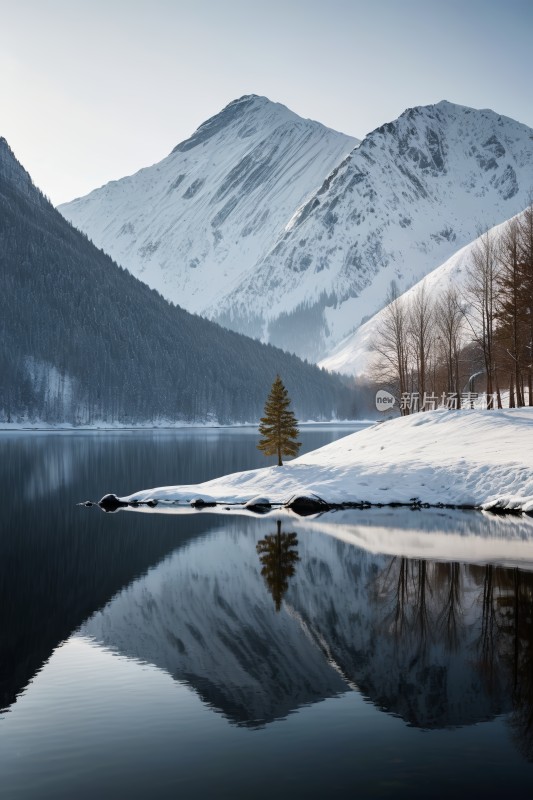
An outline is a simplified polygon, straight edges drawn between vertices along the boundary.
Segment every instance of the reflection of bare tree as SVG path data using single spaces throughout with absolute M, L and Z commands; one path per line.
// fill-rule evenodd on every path
M 427 645 L 432 625 L 430 609 L 428 605 L 428 599 L 433 593 L 431 582 L 431 567 L 427 561 L 393 557 L 386 568 L 375 579 L 376 600 L 389 606 L 389 610 L 382 619 L 386 627 L 392 634 L 397 644 L 404 646 L 408 639 L 417 652 L 416 658 L 421 658 Z
M 444 585 L 444 603 L 442 609 L 437 618 L 439 627 L 444 633 L 446 642 L 450 651 L 455 652 L 459 644 L 459 626 L 462 620 L 461 595 L 461 572 L 460 564 L 456 562 L 439 564 L 440 569 L 436 571 Z
M 533 761 L 533 574 L 489 565 L 484 568 L 481 608 L 481 628 L 478 643 L 480 655 L 480 666 L 486 678 L 489 691 L 497 691 L 503 684 L 514 709 L 509 721 L 517 746 L 527 759 Z M 471 568 L 473 574 L 478 568 Z
M 509 721 L 517 746 L 527 759 L 533 761 L 533 573 L 492 566 L 461 565 L 457 563 L 439 563 L 395 557 L 373 579 L 374 601 L 383 629 L 395 642 L 395 662 L 404 695 L 402 702 L 416 722 L 418 709 L 431 706 L 436 716 L 446 719 L 446 706 L 449 701 L 446 672 L 446 657 L 434 663 L 431 656 L 436 652 L 444 652 L 474 664 L 480 678 L 479 689 L 494 699 L 490 706 L 495 709 L 512 709 Z M 478 657 L 473 663 L 467 645 L 477 651 Z
M 408 562 L 406 558 L 401 558 L 398 571 L 395 609 L 394 618 L 394 630 L 397 637 L 401 636 L 404 631 L 406 618 L 405 613 L 407 605 L 408 595 Z
M 432 593 L 428 575 L 428 566 L 425 560 L 420 559 L 416 563 L 417 567 L 416 572 L 416 590 L 415 613 L 414 621 L 418 630 L 420 655 L 424 652 L 427 645 L 428 637 L 428 632 L 430 628 L 430 623 L 427 599 Z
M 266 536 L 258 542 L 256 548 L 263 566 L 261 573 L 272 596 L 276 607 L 276 611 L 280 610 L 283 597 L 287 590 L 289 584 L 288 579 L 295 574 L 295 564 L 300 560 L 297 549 L 298 541 L 296 533 L 282 533 L 281 528 L 281 521 L 277 521 L 277 532 Z
M 409 623 L 408 614 L 409 589 L 408 585 L 409 571 L 409 561 L 405 558 L 392 557 L 386 569 L 374 581 L 374 599 L 376 603 L 390 600 L 390 611 L 384 615 L 383 621 L 387 630 L 391 632 L 397 642 L 406 631 Z
M 513 572 L 513 578 L 502 603 L 502 628 L 505 634 L 503 642 L 505 662 L 509 665 L 512 678 L 513 713 L 510 719 L 510 725 L 519 749 L 529 761 L 533 761 L 533 574 L 520 572 L 516 568 Z
M 489 691 L 493 689 L 496 675 L 495 668 L 497 657 L 496 616 L 494 598 L 495 584 L 494 567 L 488 564 L 484 569 L 483 589 L 481 611 L 481 630 L 479 639 L 480 665 L 482 671 L 485 676 Z

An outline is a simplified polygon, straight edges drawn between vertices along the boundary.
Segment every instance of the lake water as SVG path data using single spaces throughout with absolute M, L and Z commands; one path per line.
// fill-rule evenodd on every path
M 201 481 L 227 472 L 264 465 L 253 429 L 0 435 L 0 473 L 4 496 L 0 531 L 0 797 L 7 798 L 394 798 L 531 796 L 533 784 L 533 521 L 455 512 L 417 512 L 401 509 L 343 512 L 309 520 L 275 512 L 259 518 L 198 512 L 182 515 L 124 510 L 111 515 L 75 504 L 111 491 L 121 495 L 152 486 Z M 351 428 L 316 427 L 303 430 L 304 449 L 312 449 L 347 434 Z

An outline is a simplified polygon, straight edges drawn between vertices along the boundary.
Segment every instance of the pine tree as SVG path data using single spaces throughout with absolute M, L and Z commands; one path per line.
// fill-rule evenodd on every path
M 279 375 L 277 375 L 265 405 L 264 415 L 261 419 L 259 430 L 262 437 L 257 447 L 267 455 L 278 455 L 278 466 L 282 466 L 282 455 L 297 456 L 301 443 L 297 439 L 299 432 L 295 415 L 289 407 L 291 402 L 286 389 Z

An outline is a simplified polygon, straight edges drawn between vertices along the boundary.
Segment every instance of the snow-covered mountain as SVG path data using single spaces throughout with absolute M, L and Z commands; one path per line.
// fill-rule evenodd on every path
M 162 162 L 59 208 L 64 215 L 124 265 L 172 300 L 237 330 L 262 338 L 314 360 L 324 356 L 382 306 L 391 279 L 404 291 L 474 238 L 479 230 L 513 216 L 526 206 L 533 181 L 533 129 L 492 111 L 471 109 L 446 102 L 411 109 L 369 134 L 358 148 L 353 139 L 299 118 L 284 107 L 253 96 L 239 99 L 203 125 Z
M 254 95 L 238 99 L 207 121 L 187 140 L 176 146 L 170 155 L 157 164 L 119 181 L 112 182 L 82 198 L 61 206 L 62 214 L 116 260 L 167 298 L 191 311 L 202 313 L 209 307 L 218 312 L 218 299 L 232 287 L 237 290 L 245 278 L 252 277 L 258 260 L 266 255 L 294 213 L 323 182 L 326 176 L 357 145 L 357 140 L 329 129 L 317 122 L 303 119 L 282 105 Z
M 511 217 L 526 206 L 533 179 L 533 130 L 488 110 L 479 111 L 443 102 L 436 105 L 408 110 L 395 121 L 373 131 L 295 217 L 282 240 L 258 266 L 253 280 L 226 296 L 220 304 L 228 308 L 223 322 L 244 316 L 247 308 L 258 309 L 251 296 L 268 294 L 273 298 L 263 314 L 270 322 L 270 338 L 277 342 L 284 338 L 298 340 L 313 319 L 313 342 L 316 354 L 330 349 L 382 306 L 390 282 L 394 279 L 402 291 L 413 284 L 477 235 L 479 229 Z
M 385 308 L 383 308 L 368 321 L 339 343 L 329 355 L 319 362 L 319 366 L 329 370 L 358 377 L 368 375 L 372 372 L 372 366 L 374 359 L 373 347 L 377 337 L 379 328 L 385 318 Z M 453 286 L 465 300 L 465 307 L 469 306 L 464 292 L 469 269 L 473 264 L 474 253 L 480 245 L 480 237 L 461 248 L 442 264 L 403 293 L 403 297 L 408 304 L 424 284 L 427 294 L 434 300 L 444 293 L 448 287 Z M 488 230 L 496 245 L 500 241 L 509 221 L 508 220 Z M 521 221 L 524 211 L 512 218 Z
M 370 553 L 341 540 L 344 525 L 337 525 L 339 538 L 323 535 L 311 525 L 298 524 L 298 560 L 278 614 L 263 577 L 255 542 L 266 534 L 276 532 L 274 520 L 246 521 L 241 519 L 177 551 L 120 593 L 82 626 L 79 632 L 128 657 L 153 664 L 192 686 L 207 704 L 233 722 L 255 727 L 284 716 L 301 706 L 356 689 L 381 708 L 398 715 L 411 724 L 428 728 L 474 723 L 490 717 L 510 707 L 509 689 L 503 676 L 487 687 L 483 647 L 484 568 L 405 559 Z M 508 642 L 502 638 L 490 661 L 496 675 Z M 382 529 L 378 518 L 359 527 L 379 540 Z M 413 514 L 403 522 L 413 527 Z M 447 525 L 435 516 L 433 523 Z

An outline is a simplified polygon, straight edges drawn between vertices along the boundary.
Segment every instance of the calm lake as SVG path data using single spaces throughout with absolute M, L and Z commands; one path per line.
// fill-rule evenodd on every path
M 0 472 L 4 495 L 0 515 L 0 797 L 17 798 L 399 798 L 531 796 L 533 789 L 533 520 L 460 512 L 393 509 L 331 513 L 314 520 L 276 512 L 258 517 L 196 512 L 183 515 L 128 510 L 110 514 L 75 504 L 111 492 L 125 494 L 151 486 L 202 481 L 228 472 L 265 465 L 254 429 L 194 429 L 152 432 L 0 433 Z M 354 427 L 312 426 L 302 429 L 303 450 L 313 449 L 353 431 Z

